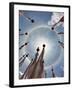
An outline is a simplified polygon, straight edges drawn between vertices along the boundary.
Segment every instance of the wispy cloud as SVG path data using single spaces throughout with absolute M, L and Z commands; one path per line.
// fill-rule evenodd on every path
M 59 21 L 61 17 L 62 18 L 64 15 L 64 13 L 62 12 L 54 12 L 52 16 L 51 15 L 51 19 L 52 20 L 48 21 L 48 25 L 53 25 Z M 63 27 L 63 22 L 61 22 L 56 25 L 58 26 L 60 25 L 61 23 Z

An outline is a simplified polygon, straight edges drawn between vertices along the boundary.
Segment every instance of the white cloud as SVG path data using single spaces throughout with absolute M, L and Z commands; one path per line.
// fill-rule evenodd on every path
M 53 25 L 59 21 L 62 16 L 64 16 L 64 13 L 62 12 L 54 12 L 52 16 L 51 15 L 51 19 L 52 20 L 48 21 L 48 25 Z M 60 25 L 61 23 L 63 27 L 63 22 L 61 22 L 56 25 L 58 26 Z
M 23 75 L 23 73 L 21 72 L 18 73 L 21 75 Z

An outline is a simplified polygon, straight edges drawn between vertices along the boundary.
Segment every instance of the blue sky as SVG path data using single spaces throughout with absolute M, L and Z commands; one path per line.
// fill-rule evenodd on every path
M 47 24 L 51 17 L 52 13 L 48 12 L 44 12 L 30 11 L 25 11 L 25 15 L 29 16 L 30 18 L 35 20 L 35 23 L 31 23 L 27 21 L 29 20 L 25 20 L 27 19 L 22 16 L 20 16 L 20 17 L 19 21 L 20 19 L 19 24 L 20 22 L 19 26 L 23 32 L 24 31 L 28 29 L 29 28 L 37 26 L 35 25 L 39 25 L 43 24 L 47 25 Z
M 33 53 L 30 55 L 31 57 L 26 60 L 20 68 L 19 67 L 20 72 L 24 72 L 26 67 L 27 67 L 30 62 L 28 63 L 29 60 L 28 59 L 30 59 L 34 58 L 35 50 L 34 52 L 33 44 L 31 43 L 36 43 L 36 39 L 37 40 L 36 38 L 39 38 L 40 34 L 39 34 L 40 32 L 41 33 L 41 37 L 42 36 L 46 38 L 46 39 L 48 38 L 51 42 L 51 46 L 54 42 L 53 49 L 52 48 L 49 56 L 48 58 L 46 55 L 45 59 L 52 59 L 50 62 L 53 64 L 52 62 L 54 62 L 54 61 L 58 63 L 52 66 L 54 66 L 54 70 L 57 77 L 60 77 L 64 75 L 63 67 L 64 65 L 64 53 L 63 48 L 61 48 L 57 42 L 58 38 L 62 41 L 64 41 L 64 37 L 63 35 L 59 35 L 59 36 L 55 33 L 57 32 L 64 31 L 64 27 L 61 25 L 60 25 L 55 28 L 56 32 L 52 31 L 51 32 L 51 27 L 49 26 L 48 25 L 48 21 L 50 21 L 53 14 L 53 12 L 48 12 L 32 11 L 21 11 L 25 14 L 24 15 L 34 20 L 36 22 L 32 23 L 29 21 L 22 15 L 19 16 L 19 28 L 21 29 L 20 33 L 23 33 L 28 32 L 28 33 L 32 32 L 29 36 L 25 36 L 24 34 L 24 36 L 20 36 L 20 41 L 19 46 L 20 46 L 26 42 L 29 41 L 30 43 L 28 47 L 27 48 L 29 49 L 22 48 L 22 50 L 20 50 L 19 56 L 20 58 L 23 54 L 27 53 L 31 53 L 29 52 Z M 44 71 L 48 74 L 46 76 L 47 78 L 52 77 L 51 68 L 48 68 L 48 67 L 47 63 L 50 61 L 46 62 L 48 61 L 46 60 L 45 64 L 46 63 L 44 66 L 46 66 L 47 69 Z M 43 29 L 42 32 L 40 30 L 43 26 L 44 28 L 44 26 L 48 26 L 49 28 L 48 27 L 49 31 L 48 29 L 48 34 L 44 33 L 44 31 L 46 28 Z M 34 29 L 32 28 L 36 28 L 34 31 L 30 31 L 32 30 Z M 58 59 L 53 61 L 53 58 Z M 37 27 L 41 26 L 42 26 L 41 28 L 37 28 Z M 60 53 L 58 54 L 59 56 L 58 58 L 57 53 Z M 39 31 L 39 33 L 38 33 L 38 29 Z M 50 29 L 50 34 L 49 32 Z M 36 33 L 35 35 L 33 34 Z

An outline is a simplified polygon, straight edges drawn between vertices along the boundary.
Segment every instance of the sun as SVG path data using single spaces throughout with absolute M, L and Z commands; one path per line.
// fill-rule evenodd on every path
M 39 39 L 39 36 L 36 40 L 35 45 L 34 43 L 34 48 L 38 48 L 39 46 L 40 51 L 39 52 L 40 54 L 43 48 L 43 44 L 45 44 L 45 55 L 44 56 L 48 54 L 48 53 L 51 49 L 51 46 L 48 40 L 49 39 L 47 39 L 43 37 L 44 38 L 40 37 Z

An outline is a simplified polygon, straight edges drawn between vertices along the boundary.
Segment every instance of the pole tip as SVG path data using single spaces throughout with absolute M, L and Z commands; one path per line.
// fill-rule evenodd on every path
M 31 22 L 34 23 L 34 20 L 32 18 Z
M 54 30 L 54 27 L 50 28 L 53 30 Z
M 25 34 L 26 35 L 28 35 L 27 31 Z
M 38 46 L 37 51 L 38 52 L 40 50 Z
M 45 47 L 45 44 L 43 44 L 43 47 Z
M 27 58 L 29 54 L 27 54 L 26 56 Z

